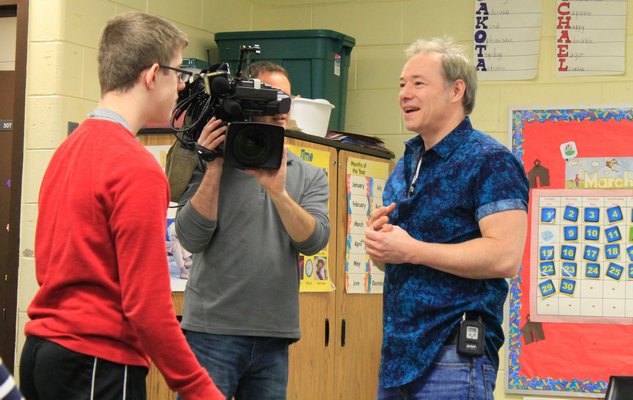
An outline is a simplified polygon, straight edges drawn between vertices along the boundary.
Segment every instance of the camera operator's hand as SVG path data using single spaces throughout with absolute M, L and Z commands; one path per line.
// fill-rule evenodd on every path
M 305 210 L 294 200 L 290 196 L 286 190 L 287 150 L 286 146 L 284 146 L 280 169 L 276 170 L 250 169 L 245 171 L 254 176 L 267 193 L 274 205 L 288 234 L 293 241 L 301 243 L 308 239 L 314 232 L 316 224 L 315 218 Z
M 280 168 L 276 170 L 264 169 L 246 169 L 245 171 L 255 177 L 263 188 L 266 190 L 271 197 L 282 195 L 286 189 L 285 185 L 286 181 L 287 157 L 287 148 L 284 146 Z
M 194 209 L 209 220 L 217 220 L 218 201 L 220 182 L 222 173 L 223 157 L 217 157 L 212 161 L 207 161 L 207 170 L 196 192 L 191 199 L 191 203 Z M 199 138 L 197 144 L 204 147 L 209 150 L 216 151 L 217 148 L 225 139 L 226 126 L 222 126 L 222 121 L 213 117 L 203 128 Z
M 226 138 L 225 134 L 227 130 L 227 126 L 223 124 L 222 120 L 215 117 L 212 117 L 202 130 L 198 142 L 199 145 L 204 147 L 209 150 L 217 151 L 217 148 Z M 217 157 L 216 159 L 207 163 L 208 168 L 216 167 L 221 167 L 223 161 L 223 157 Z

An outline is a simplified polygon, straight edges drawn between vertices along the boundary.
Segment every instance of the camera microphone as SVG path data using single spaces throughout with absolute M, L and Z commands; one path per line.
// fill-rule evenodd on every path
M 212 95 L 220 95 L 224 94 L 229 93 L 231 89 L 231 85 L 228 78 L 225 76 L 220 75 L 216 76 L 212 79 L 210 87 Z
M 231 91 L 231 84 L 228 77 L 226 76 L 226 72 L 220 72 L 216 71 L 211 73 L 203 73 L 199 76 L 203 79 L 204 86 L 204 90 L 208 96 L 221 96 L 226 94 Z
M 229 116 L 231 121 L 240 119 L 243 110 L 241 105 L 237 101 L 230 99 L 225 99 L 222 103 L 222 108 L 225 113 Z

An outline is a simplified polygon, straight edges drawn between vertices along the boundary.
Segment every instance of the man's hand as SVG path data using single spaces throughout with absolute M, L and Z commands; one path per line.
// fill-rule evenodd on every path
M 268 193 L 272 198 L 282 195 L 286 191 L 286 187 L 287 155 L 287 148 L 284 146 L 280 168 L 276 170 L 262 169 L 247 169 L 244 171 L 255 177 L 260 184 Z
M 389 215 L 395 208 L 395 203 L 391 203 L 390 205 L 386 206 L 382 206 L 373 212 L 371 215 L 368 228 L 375 231 L 379 231 L 383 229 L 389 229 Z
M 217 151 L 217 147 L 223 142 L 224 142 L 226 137 L 225 134 L 228 126 L 222 125 L 222 120 L 212 117 L 202 130 L 197 142 L 201 146 L 212 151 Z M 212 161 L 208 161 L 207 164 L 208 169 L 216 170 L 222 167 L 223 161 L 223 157 L 217 157 Z
M 373 263 L 380 269 L 384 269 L 384 263 L 391 263 L 396 264 L 405 262 L 407 254 L 407 248 L 405 244 L 412 240 L 408 233 L 399 227 L 389 223 L 389 216 L 395 208 L 395 203 L 392 203 L 387 206 L 383 206 L 374 211 L 371 216 L 365 232 L 365 248 Z
M 207 161 L 207 170 L 196 192 L 191 199 L 191 204 L 195 210 L 209 220 L 217 220 L 218 202 L 220 184 L 223 165 L 223 157 L 217 157 L 211 161 Z M 222 125 L 222 120 L 212 117 L 202 130 L 197 144 L 213 151 L 217 151 L 217 147 L 225 140 L 225 134 L 227 127 Z
M 379 254 L 382 253 L 378 248 L 380 242 L 378 240 L 380 237 L 374 234 L 378 231 L 383 232 L 389 232 L 393 230 L 393 225 L 389 224 L 389 214 L 395 209 L 396 205 L 392 203 L 385 207 L 383 206 L 374 211 L 371 215 L 365 231 L 365 248 L 374 265 L 381 270 L 385 269 L 384 255 Z M 370 247 L 368 247 L 368 242 L 370 242 Z
M 280 168 L 277 170 L 253 169 L 248 169 L 244 171 L 256 178 L 259 183 L 266 191 L 276 209 L 287 232 L 291 239 L 297 242 L 302 242 L 306 240 L 313 234 L 316 224 L 316 219 L 291 198 L 286 189 L 287 155 L 287 148 L 284 146 Z

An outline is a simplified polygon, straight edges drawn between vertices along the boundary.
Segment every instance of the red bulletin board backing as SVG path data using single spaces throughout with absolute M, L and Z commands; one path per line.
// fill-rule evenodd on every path
M 510 281 L 508 316 L 508 357 L 506 391 L 512 393 L 572 395 L 591 397 L 600 397 L 604 395 L 610 375 L 633 375 L 633 326 L 624 324 L 591 323 L 537 322 L 529 321 L 530 309 L 530 259 L 539 255 L 531 253 L 530 239 L 532 227 L 530 223 L 520 272 L 518 276 Z M 550 109 L 511 110 L 512 152 L 521 159 L 530 179 L 531 189 L 565 189 L 565 176 L 566 162 L 561 145 L 571 142 L 575 144 L 578 158 L 633 158 L 633 110 L 628 107 L 614 108 Z M 532 193 L 528 213 L 532 216 Z M 624 189 L 621 187 L 603 187 L 599 189 Z M 631 210 L 625 214 L 631 219 Z M 626 265 L 633 263 L 627 259 Z

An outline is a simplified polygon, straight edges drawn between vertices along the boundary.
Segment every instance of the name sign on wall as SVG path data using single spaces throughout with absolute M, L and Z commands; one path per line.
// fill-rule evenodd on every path
M 623 0 L 558 0 L 557 11 L 556 40 L 557 72 L 558 76 L 578 76 L 623 74 L 625 63 L 625 35 L 627 2 Z
M 541 0 L 475 0 L 474 29 L 474 56 L 478 73 L 478 78 L 484 80 L 506 80 L 529 79 L 536 78 L 540 45 L 541 13 Z

